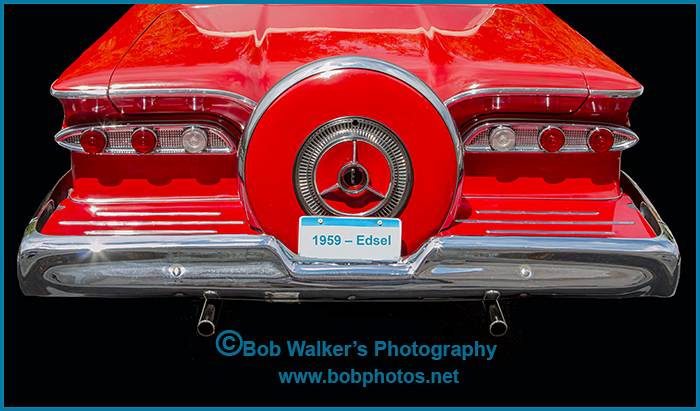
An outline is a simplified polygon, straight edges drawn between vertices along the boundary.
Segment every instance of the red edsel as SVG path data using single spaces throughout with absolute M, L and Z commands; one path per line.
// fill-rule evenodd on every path
M 491 333 L 501 336 L 507 329 L 498 298 L 537 295 L 597 297 L 672 296 L 680 273 L 680 256 L 674 238 L 642 191 L 620 168 L 621 154 L 640 140 L 629 127 L 628 108 L 644 89 L 637 81 L 543 6 L 279 5 L 137 6 L 90 48 L 51 86 L 52 93 L 63 105 L 66 121 L 54 140 L 70 152 L 71 169 L 47 196 L 26 230 L 18 255 L 19 282 L 26 295 L 123 296 L 197 296 L 206 299 L 199 325 L 201 334 L 214 334 L 214 309 L 208 298 L 294 300 L 483 299 L 491 319 Z

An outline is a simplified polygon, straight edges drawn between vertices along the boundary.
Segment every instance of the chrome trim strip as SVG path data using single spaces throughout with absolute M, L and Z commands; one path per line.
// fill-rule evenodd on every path
M 113 235 L 122 236 L 145 235 L 180 235 L 187 234 L 191 235 L 206 234 L 217 234 L 217 231 L 213 230 L 141 230 L 143 231 L 135 230 L 90 230 L 83 232 L 87 235 Z
M 335 70 L 350 69 L 360 69 L 374 71 L 385 74 L 400 80 L 420 93 L 430 102 L 442 118 L 452 138 L 458 166 L 458 181 L 461 181 L 463 174 L 463 158 L 461 138 L 453 118 L 447 108 L 432 89 L 424 82 L 414 74 L 403 68 L 380 59 L 360 56 L 336 56 L 314 61 L 296 69 L 277 82 L 265 95 L 255 108 L 249 119 L 239 145 L 239 175 L 244 186 L 245 184 L 245 164 L 248 144 L 258 122 L 272 103 L 287 90 L 296 84 L 314 75 Z
M 112 217 L 122 217 L 145 216 L 219 216 L 223 213 L 219 212 L 116 212 L 100 211 L 96 211 L 95 214 L 97 216 Z
M 84 225 L 107 226 L 140 226 L 163 225 L 235 225 L 246 224 L 242 221 L 64 221 L 59 221 L 59 225 Z
M 603 96 L 617 98 L 634 98 L 640 96 L 643 92 L 644 88 L 632 90 L 594 90 L 571 88 L 549 88 L 527 87 L 511 87 L 507 88 L 488 88 L 474 89 L 463 92 L 451 97 L 444 101 L 445 106 L 449 107 L 451 105 L 469 98 L 486 95 L 492 95 L 497 96 L 518 94 L 523 95 L 547 95 L 570 96 Z
M 71 188 L 68 193 L 68 199 L 76 203 L 99 204 L 111 204 L 134 203 L 170 203 L 181 202 L 183 203 L 209 201 L 240 201 L 240 197 L 210 197 L 206 198 L 196 197 L 161 198 L 120 198 L 98 199 L 76 199 L 72 197 L 73 188 Z
M 99 155 L 110 154 L 231 154 L 236 153 L 236 144 L 232 136 L 219 125 L 208 123 L 199 122 L 190 123 L 132 123 L 67 127 L 61 130 L 55 135 L 54 140 L 61 146 L 71 151 L 85 153 L 79 141 L 70 143 L 69 140 L 90 130 L 98 131 L 104 135 L 106 145 Z M 189 129 L 195 127 L 204 130 L 207 135 L 207 144 L 201 152 L 192 153 L 187 151 L 183 144 L 163 146 L 163 143 L 174 138 L 166 135 L 175 130 L 183 134 Z M 153 150 L 147 153 L 138 153 L 130 143 L 127 147 L 113 147 L 113 142 L 124 138 L 114 134 L 123 133 L 128 133 L 132 136 L 139 130 L 148 130 L 156 135 L 157 143 Z M 225 146 L 209 145 L 209 140 L 221 140 Z M 173 140 L 181 141 L 181 135 Z
M 159 96 L 170 96 L 174 95 L 187 96 L 215 96 L 224 98 L 242 103 L 253 108 L 258 104 L 255 101 L 240 94 L 224 90 L 214 89 L 184 88 L 154 88 L 114 89 L 110 90 L 106 87 L 95 87 L 78 90 L 55 90 L 52 83 L 50 94 L 54 97 L 60 99 L 76 99 L 107 98 L 111 96 L 120 97 Z
M 598 215 L 600 212 L 588 212 L 580 211 L 582 212 L 572 211 L 517 211 L 495 210 L 476 210 L 475 213 L 480 214 L 515 214 L 520 215 L 524 214 L 541 215 Z
M 591 96 L 602 96 L 616 98 L 634 98 L 638 97 L 642 95 L 645 87 L 640 87 L 642 88 L 631 90 L 591 90 L 590 93 Z
M 465 220 L 455 220 L 456 223 L 467 223 L 490 224 L 541 224 L 564 225 L 633 225 L 636 223 L 632 221 L 518 221 L 496 220 Z
M 86 99 L 107 98 L 107 87 L 101 86 L 98 87 L 94 86 L 90 87 L 86 86 L 82 87 L 77 90 L 55 90 L 53 86 L 57 80 L 53 82 L 50 88 L 50 94 L 54 97 L 58 99 Z
M 523 139 L 523 129 L 534 128 L 541 128 L 538 134 L 548 128 L 558 128 L 564 133 L 566 140 L 563 146 L 556 152 L 579 152 L 594 153 L 589 144 L 588 137 L 593 130 L 604 128 L 611 132 L 618 142 L 613 144 L 609 151 L 622 151 L 630 148 L 638 143 L 639 137 L 629 128 L 617 126 L 604 126 L 588 123 L 565 123 L 561 122 L 555 123 L 523 121 L 496 121 L 480 123 L 468 129 L 463 133 L 464 149 L 465 153 L 498 153 L 492 146 L 484 144 L 476 146 L 471 145 L 478 140 L 479 135 L 488 131 L 489 135 L 495 130 L 504 127 L 510 128 L 516 132 L 516 145 L 508 152 L 541 153 L 549 153 L 542 148 L 538 136 L 536 147 L 534 144 L 519 146 L 518 141 Z M 575 144 L 570 141 L 577 138 L 570 139 L 572 133 L 586 132 L 585 144 Z
M 612 236 L 615 235 L 615 232 L 609 231 L 553 231 L 531 230 L 486 230 L 486 234 L 525 234 L 548 235 L 558 234 L 569 235 L 608 235 Z
M 617 200 L 621 198 L 623 194 L 614 197 L 598 198 L 581 198 L 559 197 L 522 197 L 512 196 L 508 197 L 492 196 L 462 196 L 462 200 L 477 199 L 511 200 L 548 200 L 571 201 L 604 201 Z
M 235 100 L 243 103 L 253 108 L 258 104 L 251 99 L 239 94 L 225 90 L 211 89 L 187 88 L 157 88 L 151 89 L 147 88 L 129 89 L 126 88 L 122 89 L 109 89 L 109 97 L 129 97 L 152 96 L 171 96 L 175 95 L 182 96 L 215 96 Z
M 643 94 L 644 87 L 633 90 L 594 90 L 569 88 L 509 87 L 511 88 L 490 88 L 474 89 L 463 92 L 444 100 L 443 104 L 448 107 L 458 101 L 472 97 L 484 95 L 510 95 L 514 94 L 580 96 L 586 95 L 625 98 L 635 98 Z M 111 89 L 108 94 L 118 97 L 125 96 L 182 95 L 217 96 L 239 101 L 251 107 L 256 107 L 257 103 L 253 100 L 237 93 L 224 90 L 191 88 L 129 89 Z M 81 90 L 55 90 L 52 85 L 50 91 L 51 95 L 60 99 L 74 99 L 108 97 L 107 87 L 99 87 Z
M 488 88 L 474 89 L 463 92 L 451 97 L 444 101 L 444 105 L 448 107 L 453 104 L 462 100 L 478 96 L 489 95 L 495 95 L 493 96 L 520 94 L 521 95 L 550 95 L 573 96 L 579 96 L 583 97 L 589 94 L 588 89 L 568 88 L 549 88 L 527 87 L 511 87 L 509 88 Z

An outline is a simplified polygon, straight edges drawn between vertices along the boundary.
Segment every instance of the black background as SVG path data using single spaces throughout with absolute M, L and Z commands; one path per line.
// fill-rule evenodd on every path
M 677 295 L 670 299 L 595 300 L 532 298 L 504 303 L 511 330 L 504 338 L 489 337 L 481 303 L 316 303 L 299 305 L 227 302 L 218 329 L 235 329 L 245 338 L 260 343 L 271 341 L 283 346 L 287 340 L 324 341 L 334 344 L 373 344 L 376 340 L 424 344 L 498 344 L 495 359 L 446 359 L 350 357 L 313 359 L 222 357 L 215 349 L 214 338 L 201 338 L 194 332 L 200 302 L 186 299 L 87 299 L 23 297 L 17 284 L 15 258 L 23 230 L 39 203 L 61 175 L 69 169 L 69 154 L 51 140 L 63 122 L 61 105 L 49 93 L 49 85 L 126 11 L 129 6 L 5 6 L 5 405 L 248 405 L 402 405 L 406 406 L 547 405 L 695 405 L 695 244 L 694 225 L 695 161 L 695 6 L 577 6 L 559 5 L 549 7 L 644 85 L 645 91 L 629 110 L 633 129 L 640 137 L 640 143 L 623 154 L 623 169 L 639 183 L 673 231 L 683 254 L 683 273 Z M 329 368 L 338 371 L 459 371 L 459 384 L 378 384 L 363 388 L 356 384 L 280 385 L 277 371 L 323 371 Z

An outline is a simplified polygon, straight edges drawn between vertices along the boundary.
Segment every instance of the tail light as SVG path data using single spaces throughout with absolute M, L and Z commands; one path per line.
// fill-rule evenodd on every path
M 237 150 L 233 138 L 225 130 L 211 124 L 144 124 L 142 125 L 113 125 L 67 128 L 58 133 L 55 138 L 58 144 L 72 151 L 92 153 L 123 154 L 146 153 L 163 154 L 208 153 L 233 153 Z
M 596 152 L 604 152 L 609 151 L 613 147 L 614 141 L 614 137 L 612 133 L 608 130 L 604 128 L 596 128 L 589 133 L 588 144 L 591 149 Z
M 539 137 L 540 147 L 546 151 L 551 152 L 555 152 L 561 149 L 565 142 L 565 138 L 564 134 L 562 130 L 556 127 L 547 127 L 541 131 Z
M 102 152 L 105 148 L 107 143 L 105 134 L 100 130 L 92 128 L 83 132 L 80 136 L 80 145 L 85 152 L 93 154 Z
M 511 150 L 514 146 L 516 142 L 516 137 L 515 133 L 512 128 L 505 126 L 497 126 L 490 131 L 489 138 L 490 145 L 495 151 L 503 152 Z
M 583 124 L 547 123 L 494 122 L 479 125 L 464 133 L 464 152 L 593 152 L 620 151 L 634 146 L 639 140 L 636 134 L 627 128 L 610 126 L 602 127 Z
M 144 154 L 152 152 L 155 148 L 157 143 L 157 139 L 156 135 L 152 130 L 145 128 L 139 128 L 132 134 L 131 139 L 131 143 L 134 149 L 138 152 Z
M 182 144 L 185 149 L 188 153 L 194 153 L 201 152 L 206 147 L 207 143 L 207 137 L 206 132 L 198 128 L 192 127 L 183 133 L 182 140 Z

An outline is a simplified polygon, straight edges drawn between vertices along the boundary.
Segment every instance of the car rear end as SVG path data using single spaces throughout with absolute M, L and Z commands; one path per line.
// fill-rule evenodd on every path
M 534 295 L 597 297 L 673 296 L 678 280 L 681 258 L 674 238 L 640 188 L 620 168 L 622 152 L 642 141 L 629 127 L 628 109 L 643 88 L 632 78 L 545 9 L 530 6 L 460 7 L 375 6 L 370 13 L 399 16 L 390 28 L 346 27 L 341 20 L 311 27 L 289 16 L 293 6 L 243 6 L 236 10 L 216 6 L 200 8 L 136 7 L 54 84 L 52 91 L 64 106 L 65 124 L 54 140 L 71 153 L 71 169 L 47 196 L 26 230 L 17 258 L 21 289 L 28 295 L 120 296 L 186 296 L 294 301 L 308 300 L 487 299 Z M 369 223 L 377 240 L 401 237 L 397 254 L 319 257 L 317 251 L 304 252 L 299 246 L 316 232 L 304 224 L 345 226 L 313 247 L 346 247 L 345 241 L 366 244 Z M 103 56 L 101 69 L 90 64 L 111 39 L 131 39 L 113 56 Z M 260 16 L 263 8 L 272 25 L 256 31 L 230 16 Z M 309 34 L 325 33 L 322 50 L 310 54 L 297 46 L 322 40 Z M 329 7 L 309 8 L 302 16 L 327 13 Z M 416 16 L 427 15 L 432 23 L 415 26 Z M 348 56 L 347 41 L 364 51 Z M 335 15 L 359 13 L 352 5 Z M 400 47 L 386 38 L 404 40 Z M 291 58 L 282 50 L 296 50 Z

